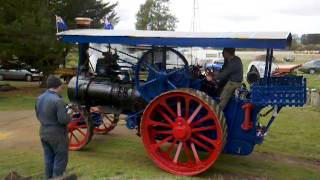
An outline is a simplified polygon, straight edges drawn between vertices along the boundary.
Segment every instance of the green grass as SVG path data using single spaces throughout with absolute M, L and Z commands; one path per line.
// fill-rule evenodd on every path
M 129 179 L 191 179 L 186 177 L 177 177 L 163 171 L 156 167 L 146 154 L 140 139 L 134 135 L 112 133 L 108 135 L 101 136 L 97 135 L 83 151 L 70 153 L 70 159 L 68 167 L 68 173 L 74 173 L 84 179 L 99 179 L 108 178 Z M 192 179 L 226 178 L 231 178 L 235 179 L 242 178 L 253 178 L 258 177 L 272 179 L 318 179 L 320 175 L 319 169 L 301 165 L 298 163 L 292 163 L 270 158 L 265 158 L 259 153 L 255 153 L 250 156 L 235 156 L 223 154 L 218 160 L 214 166 L 204 173 Z M 309 138 L 308 133 L 303 133 L 299 135 L 290 135 L 295 133 L 287 129 L 285 115 L 278 119 L 284 123 L 277 123 L 271 132 L 265 144 L 257 148 L 257 152 L 265 152 L 279 154 L 279 152 L 288 151 L 289 157 L 300 157 L 300 152 L 303 151 L 311 153 L 305 157 L 315 157 L 319 159 L 319 155 L 316 147 L 311 148 L 311 141 L 316 142 L 316 138 Z M 0 147 L 0 178 L 7 174 L 9 170 L 14 170 L 25 175 L 36 175 L 40 180 L 42 177 L 43 166 L 41 149 L 39 145 L 37 148 L 29 149 L 20 148 L 8 150 Z M 274 140 L 273 136 L 277 135 L 278 131 L 286 131 L 289 135 L 281 134 L 282 140 L 287 139 L 289 141 L 282 141 Z M 296 149 L 290 146 L 297 143 L 296 137 L 309 139 L 308 141 L 303 141 L 299 142 L 300 149 Z M 301 123 L 294 121 L 289 126 L 294 129 L 299 129 Z M 310 130 L 302 127 L 303 131 L 306 132 Z M 314 127 L 320 127 L 318 122 Z
M 300 74 L 299 72 L 299 75 L 303 75 L 306 79 L 307 77 L 307 85 L 310 89 L 313 88 L 320 89 L 320 74 L 313 74 L 315 75 L 307 74 Z
M 34 108 L 36 99 L 34 96 L 14 95 L 16 96 L 12 97 L 5 97 L 1 95 L 0 96 L 0 111 L 15 110 L 19 110 L 30 109 Z
M 316 159 L 320 160 L 320 142 L 318 138 L 319 134 L 320 126 L 320 111 L 309 107 L 303 108 L 284 108 L 279 114 L 279 115 L 270 129 L 269 134 L 264 145 L 256 147 L 259 152 L 271 152 L 277 154 L 286 155 L 309 159 Z
M 46 90 L 45 88 L 40 88 L 38 83 L 37 82 L 33 82 L 15 81 L 3 81 L 2 84 L 9 84 L 17 88 L 17 90 L 6 92 L 0 92 L 0 111 L 17 110 L 27 110 L 34 109 L 36 98 Z M 67 103 L 68 100 L 67 93 L 67 89 L 66 85 L 64 85 L 62 95 Z

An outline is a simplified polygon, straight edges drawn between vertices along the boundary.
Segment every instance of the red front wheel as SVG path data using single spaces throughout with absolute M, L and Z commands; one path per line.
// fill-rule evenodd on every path
M 212 99 L 203 92 L 187 89 L 181 89 L 167 92 L 155 98 L 146 108 L 141 121 L 141 133 L 144 146 L 150 158 L 162 169 L 176 175 L 185 175 L 189 176 L 196 175 L 205 171 L 214 164 L 223 149 L 227 136 L 225 119 L 223 113 Z

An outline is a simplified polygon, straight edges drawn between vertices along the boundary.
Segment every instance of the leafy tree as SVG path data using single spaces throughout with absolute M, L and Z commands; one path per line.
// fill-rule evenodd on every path
M 295 50 L 299 49 L 300 45 L 300 39 L 299 35 L 295 34 L 292 34 L 292 41 L 291 45 L 290 50 Z
M 65 20 L 69 27 L 70 26 L 75 26 L 75 18 L 78 17 L 88 17 L 92 19 L 93 19 L 93 21 L 91 27 L 96 28 L 101 28 L 100 19 L 104 18 L 107 14 L 108 20 L 112 22 L 113 24 L 117 24 L 119 20 L 119 18 L 115 12 L 114 10 L 118 3 L 103 2 L 102 0 L 67 0 L 69 1 L 63 0 L 50 0 L 50 4 L 53 9 L 54 13 L 64 18 L 64 22 Z
M 69 27 L 75 27 L 76 23 L 75 18 L 78 17 L 88 17 L 92 19 L 91 28 L 101 28 L 104 26 L 100 24 L 100 20 L 107 16 L 109 21 L 114 25 L 115 25 L 119 22 L 119 18 L 114 10 L 118 3 L 103 2 L 102 0 L 67 0 L 69 1 L 63 0 L 49 0 L 49 4 L 52 10 L 55 15 L 61 16 L 68 26 Z M 65 59 L 70 50 L 70 46 L 66 46 L 65 51 L 65 55 L 64 59 Z
M 176 27 L 176 24 L 178 21 L 176 17 L 170 13 L 170 10 L 168 4 L 169 4 L 169 0 L 147 0 L 144 4 L 140 6 L 140 9 L 136 15 L 137 21 L 135 25 L 137 30 L 165 30 L 174 31 Z
M 55 36 L 56 31 L 54 26 L 55 20 L 48 8 L 46 1 L 36 0 L 25 0 L 21 1 L 15 0 L 6 0 L 2 3 L 0 23 L 1 21 L 0 32 L 1 36 L 0 41 L 1 55 L 1 59 L 5 60 L 9 60 L 16 58 L 46 72 L 52 72 L 52 68 L 56 67 L 63 59 L 63 55 L 64 47 L 62 43 L 58 43 Z
M 43 0 L 1 0 L 0 7 L 0 61 L 6 61 L 16 58 L 43 71 L 45 77 L 56 69 L 59 64 L 63 64 L 67 55 L 69 48 L 67 45 L 57 41 L 55 25 L 55 14 L 67 17 L 68 26 L 71 27 L 75 24 L 74 18 L 78 16 L 91 17 L 96 22 L 96 26 L 98 26 L 99 20 L 108 14 L 115 24 L 118 20 L 113 8 L 118 4 L 103 3 L 99 0 L 88 0 L 84 1 L 76 0 L 71 0 L 67 1 L 61 0 L 53 0 L 49 1 Z

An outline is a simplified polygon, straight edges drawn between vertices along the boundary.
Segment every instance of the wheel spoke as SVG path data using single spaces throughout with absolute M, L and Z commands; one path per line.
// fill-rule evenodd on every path
M 165 101 L 161 101 L 160 104 L 161 106 L 165 108 L 165 110 L 166 110 L 175 118 L 177 118 L 177 116 L 174 112 L 167 104 Z
M 212 125 L 210 126 L 195 128 L 194 128 L 190 131 L 194 132 L 198 132 L 211 130 L 215 130 L 216 128 L 216 126 Z
M 147 86 L 157 81 L 157 79 L 155 78 L 151 80 L 142 85 L 141 84 L 141 88 L 145 88 Z
M 167 80 L 167 82 L 173 89 L 177 89 L 177 87 L 169 80 Z
M 155 130 L 156 134 L 171 134 L 169 135 L 173 134 L 173 131 L 172 130 Z
M 103 125 L 106 130 L 108 128 L 104 122 Z
M 191 123 L 192 128 L 193 127 L 198 125 L 208 120 L 210 120 L 210 116 L 208 115 L 205 116 L 201 118 L 195 122 Z
M 86 136 L 86 134 L 80 130 L 81 129 L 76 128 L 77 131 L 84 136 Z
M 196 136 L 209 143 L 215 147 L 216 149 L 217 145 L 217 141 L 215 140 L 213 140 L 204 135 L 203 135 L 199 133 L 195 133 Z
M 71 131 L 69 134 L 69 142 L 70 144 L 73 136 L 73 133 Z
M 168 128 L 173 127 L 171 125 L 163 122 L 154 121 L 150 119 L 148 119 L 147 122 L 148 126 L 151 126 L 149 125 L 153 126 L 152 125 L 155 126 L 167 127 Z
M 185 98 L 185 119 L 189 118 L 189 110 L 190 106 L 189 108 L 190 104 L 190 98 Z
M 211 152 L 213 150 L 211 148 L 199 141 L 193 138 L 189 139 L 194 143 L 196 144 L 207 151 L 207 152 Z
M 190 124 L 193 120 L 197 114 L 198 114 L 202 107 L 202 104 L 199 104 L 199 105 L 189 118 L 187 121 L 188 124 Z
M 111 122 L 115 121 L 113 120 L 109 117 L 109 116 L 105 114 L 104 117 L 106 117 L 107 120 Z
M 169 116 L 165 113 L 164 113 L 162 109 L 158 108 L 157 110 L 168 123 L 170 123 L 170 125 L 173 125 L 173 122 Z
M 188 159 L 188 162 L 192 161 L 192 158 L 190 154 L 190 149 L 188 147 L 186 142 L 183 142 L 183 147 L 186 155 Z
M 200 160 L 196 149 L 194 143 L 191 143 L 191 148 L 194 156 L 197 163 L 202 162 Z
M 145 65 L 152 71 L 157 74 L 159 72 L 151 66 L 147 64 Z
M 77 136 L 72 133 L 74 132 L 71 132 L 73 137 L 76 139 L 77 143 L 80 143 L 80 140 L 76 137 Z
M 178 100 L 177 105 L 177 113 L 178 117 L 181 117 L 181 102 L 182 101 Z
M 175 138 L 174 140 L 169 147 L 166 152 L 169 156 L 170 155 L 174 148 L 176 144 L 177 140 Z
M 182 143 L 181 141 L 178 146 L 177 150 L 174 157 L 173 162 L 176 163 L 178 162 L 178 160 L 181 150 L 183 144 Z
M 160 141 L 161 142 L 156 143 L 155 147 L 156 145 L 156 148 L 158 148 L 165 143 L 171 140 L 172 138 L 173 140 L 173 136 L 171 135 L 167 137 Z
M 168 76 L 171 76 L 182 70 L 186 70 L 184 68 L 180 68 L 178 69 L 168 73 Z

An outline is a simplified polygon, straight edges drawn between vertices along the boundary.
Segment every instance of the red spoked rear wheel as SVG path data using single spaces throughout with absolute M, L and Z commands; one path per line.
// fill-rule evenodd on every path
M 208 96 L 202 92 L 189 89 L 181 89 L 167 92 L 155 98 L 146 108 L 141 121 L 141 134 L 145 149 L 152 160 L 161 168 L 175 175 L 184 175 L 189 176 L 196 175 L 205 171 L 214 164 L 223 149 L 227 136 L 225 120 L 222 112 L 214 101 Z
M 115 128 L 119 120 L 119 114 L 113 114 L 101 113 L 101 115 L 103 123 L 100 125 L 94 128 L 94 132 L 98 134 L 106 134 L 111 131 Z
M 72 121 L 69 123 L 68 128 L 69 146 L 69 150 L 73 150 L 72 151 L 83 149 L 82 148 L 89 143 L 92 137 L 93 133 L 93 126 L 91 120 L 86 118 L 82 112 L 75 112 L 72 116 Z

